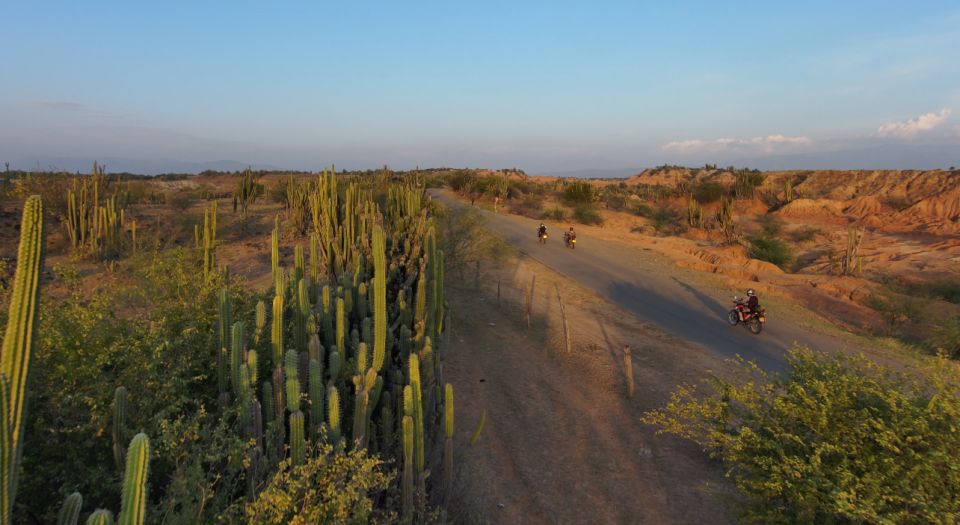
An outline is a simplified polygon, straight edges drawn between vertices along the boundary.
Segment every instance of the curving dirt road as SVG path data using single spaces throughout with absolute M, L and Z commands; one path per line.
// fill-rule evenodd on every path
M 547 231 L 551 236 L 544 246 L 537 242 L 536 231 L 539 221 L 508 214 L 498 214 L 480 210 L 489 229 L 528 256 L 603 296 L 623 309 L 655 324 L 672 334 L 699 345 L 718 356 L 727 358 L 739 355 L 769 371 L 779 371 L 785 367 L 784 350 L 797 343 L 825 351 L 833 351 L 850 346 L 836 338 L 794 325 L 767 306 L 768 320 L 761 335 L 752 335 L 741 326 L 731 327 L 725 321 L 730 299 L 698 283 L 699 279 L 691 278 L 690 270 L 678 268 L 667 259 L 650 251 L 620 243 L 579 236 L 576 250 L 567 249 L 562 242 L 562 230 L 554 226 Z M 448 206 L 468 206 L 446 193 L 433 190 L 432 196 Z M 751 283 L 743 281 L 744 290 Z

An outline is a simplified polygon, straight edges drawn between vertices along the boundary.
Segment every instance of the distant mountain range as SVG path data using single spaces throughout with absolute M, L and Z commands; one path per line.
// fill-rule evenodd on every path
M 532 173 L 532 175 L 538 175 L 556 177 L 589 178 L 602 178 L 606 179 L 613 178 L 628 178 L 643 171 L 644 168 L 593 169 L 588 169 L 553 171 L 547 171 Z
M 279 170 L 276 166 L 265 164 L 247 163 L 231 160 L 223 160 L 199 162 L 183 161 L 164 159 L 136 159 L 108 157 L 104 158 L 62 157 L 41 157 L 33 160 L 22 159 L 18 162 L 11 162 L 11 169 L 20 169 L 29 170 L 79 172 L 84 173 L 90 171 L 94 161 L 105 166 L 108 173 L 116 173 L 125 172 L 148 175 L 154 175 L 164 173 L 198 173 L 209 170 L 218 171 L 241 171 L 247 168 L 267 170 Z

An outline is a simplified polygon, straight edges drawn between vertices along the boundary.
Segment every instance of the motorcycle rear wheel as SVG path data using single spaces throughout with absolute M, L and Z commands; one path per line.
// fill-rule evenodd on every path
M 727 320 L 730 325 L 734 325 L 738 324 L 739 320 L 739 315 L 736 309 L 733 309 L 728 312 Z
M 747 326 L 751 333 L 755 335 L 760 334 L 762 330 L 762 323 L 758 319 L 754 317 L 747 322 Z

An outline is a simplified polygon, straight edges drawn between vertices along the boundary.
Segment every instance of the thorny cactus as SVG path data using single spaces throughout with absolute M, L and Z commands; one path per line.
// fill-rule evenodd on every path
M 141 433 L 135 436 L 130 444 L 127 455 L 127 464 L 123 482 L 121 510 L 118 521 L 118 525 L 142 525 L 145 519 L 146 503 L 147 496 L 146 489 L 150 451 L 149 439 L 145 434 Z

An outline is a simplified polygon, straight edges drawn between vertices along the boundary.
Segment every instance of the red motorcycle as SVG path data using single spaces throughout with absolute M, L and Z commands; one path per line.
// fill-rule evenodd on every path
M 765 322 L 765 309 L 759 306 L 754 313 L 746 304 L 745 298 L 734 296 L 733 300 L 734 308 L 729 311 L 727 319 L 730 325 L 744 324 L 748 328 L 750 332 L 756 335 L 762 331 L 762 327 Z

